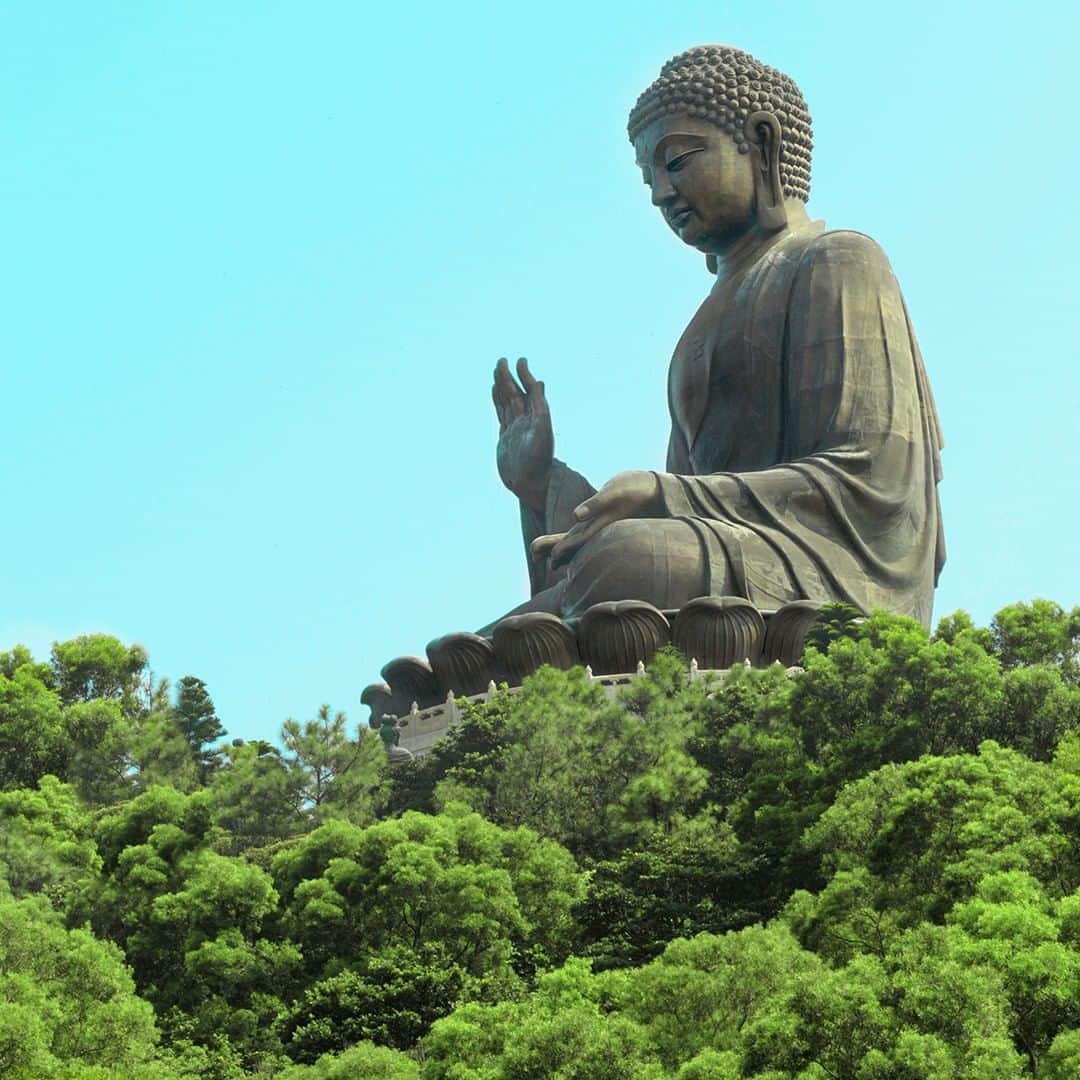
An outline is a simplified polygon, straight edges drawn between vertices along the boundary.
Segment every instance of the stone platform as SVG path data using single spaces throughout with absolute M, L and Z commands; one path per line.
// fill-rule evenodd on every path
M 762 612 L 742 597 L 697 597 L 677 611 L 664 612 L 640 600 L 594 604 L 575 624 L 543 612 L 510 616 L 496 624 L 491 637 L 464 632 L 439 637 L 427 645 L 427 660 L 412 655 L 391 660 L 381 669 L 384 681 L 367 686 L 360 699 L 371 708 L 370 726 L 377 729 L 396 718 L 400 743 L 390 751 L 392 760 L 424 755 L 461 718 L 461 699 L 486 700 L 502 683 L 512 690 L 543 664 L 565 669 L 584 664 L 590 676 L 614 692 L 640 675 L 659 648 L 672 643 L 690 662 L 691 677 L 707 671 L 724 671 L 739 663 L 761 668 L 776 663 L 790 669 L 801 660 L 807 633 L 817 620 L 821 605 L 811 601 L 794 601 L 773 612 Z

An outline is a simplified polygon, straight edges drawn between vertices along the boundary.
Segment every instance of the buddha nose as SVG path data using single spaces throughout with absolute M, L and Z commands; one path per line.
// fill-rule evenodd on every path
M 674 198 L 676 193 L 670 181 L 668 174 L 663 170 L 657 170 L 654 174 L 651 191 L 651 200 L 653 205 L 660 207 L 668 203 Z

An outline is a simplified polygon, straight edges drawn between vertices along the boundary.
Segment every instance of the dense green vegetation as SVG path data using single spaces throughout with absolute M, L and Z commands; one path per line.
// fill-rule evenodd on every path
M 688 681 L 681 657 L 665 653 L 615 702 L 580 672 L 539 671 L 521 691 L 472 708 L 456 732 L 424 761 L 390 772 L 379 737 L 325 707 L 305 723 L 286 721 L 275 742 L 229 743 L 205 684 L 189 675 L 172 686 L 151 676 L 145 651 L 99 635 L 57 644 L 46 663 L 19 647 L 0 655 L 0 1076 L 92 1080 L 282 1076 L 288 1080 L 566 1078 L 1069 1078 L 1080 1075 L 1080 612 L 1042 601 L 1006 607 L 985 630 L 958 612 L 930 634 L 901 617 L 826 620 L 795 679 L 777 668 Z

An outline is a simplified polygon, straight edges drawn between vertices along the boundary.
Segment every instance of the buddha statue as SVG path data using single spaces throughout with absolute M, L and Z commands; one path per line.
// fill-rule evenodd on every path
M 495 368 L 493 397 L 499 424 L 497 459 L 501 480 L 518 499 L 532 587 L 532 598 L 510 613 L 543 612 L 572 621 L 597 602 L 639 600 L 669 612 L 703 596 L 740 597 L 767 613 L 793 601 L 846 602 L 862 611 L 884 608 L 929 624 L 934 588 L 945 557 L 938 498 L 942 437 L 928 381 L 900 288 L 884 254 L 874 241 L 855 231 L 830 231 L 807 215 L 811 164 L 811 122 L 803 96 L 792 79 L 734 47 L 694 47 L 667 62 L 630 112 L 628 132 L 650 199 L 680 241 L 702 254 L 715 281 L 675 348 L 667 379 L 671 432 L 665 470 L 621 472 L 598 489 L 555 456 L 551 419 L 543 385 L 520 359 L 513 374 L 505 358 Z

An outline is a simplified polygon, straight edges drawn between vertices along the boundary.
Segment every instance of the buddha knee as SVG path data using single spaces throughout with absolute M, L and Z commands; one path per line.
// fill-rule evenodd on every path
M 582 548 L 570 563 L 566 587 L 567 607 L 578 615 L 590 604 L 609 600 L 642 599 L 661 607 L 673 607 L 701 594 L 705 575 L 697 539 L 685 522 L 669 519 L 627 519 L 607 526 Z
M 627 551 L 644 549 L 651 546 L 652 542 L 649 537 L 650 531 L 655 531 L 656 526 L 664 524 L 663 520 L 633 519 L 627 519 L 614 522 L 603 529 L 585 547 L 601 551 L 614 549 Z

